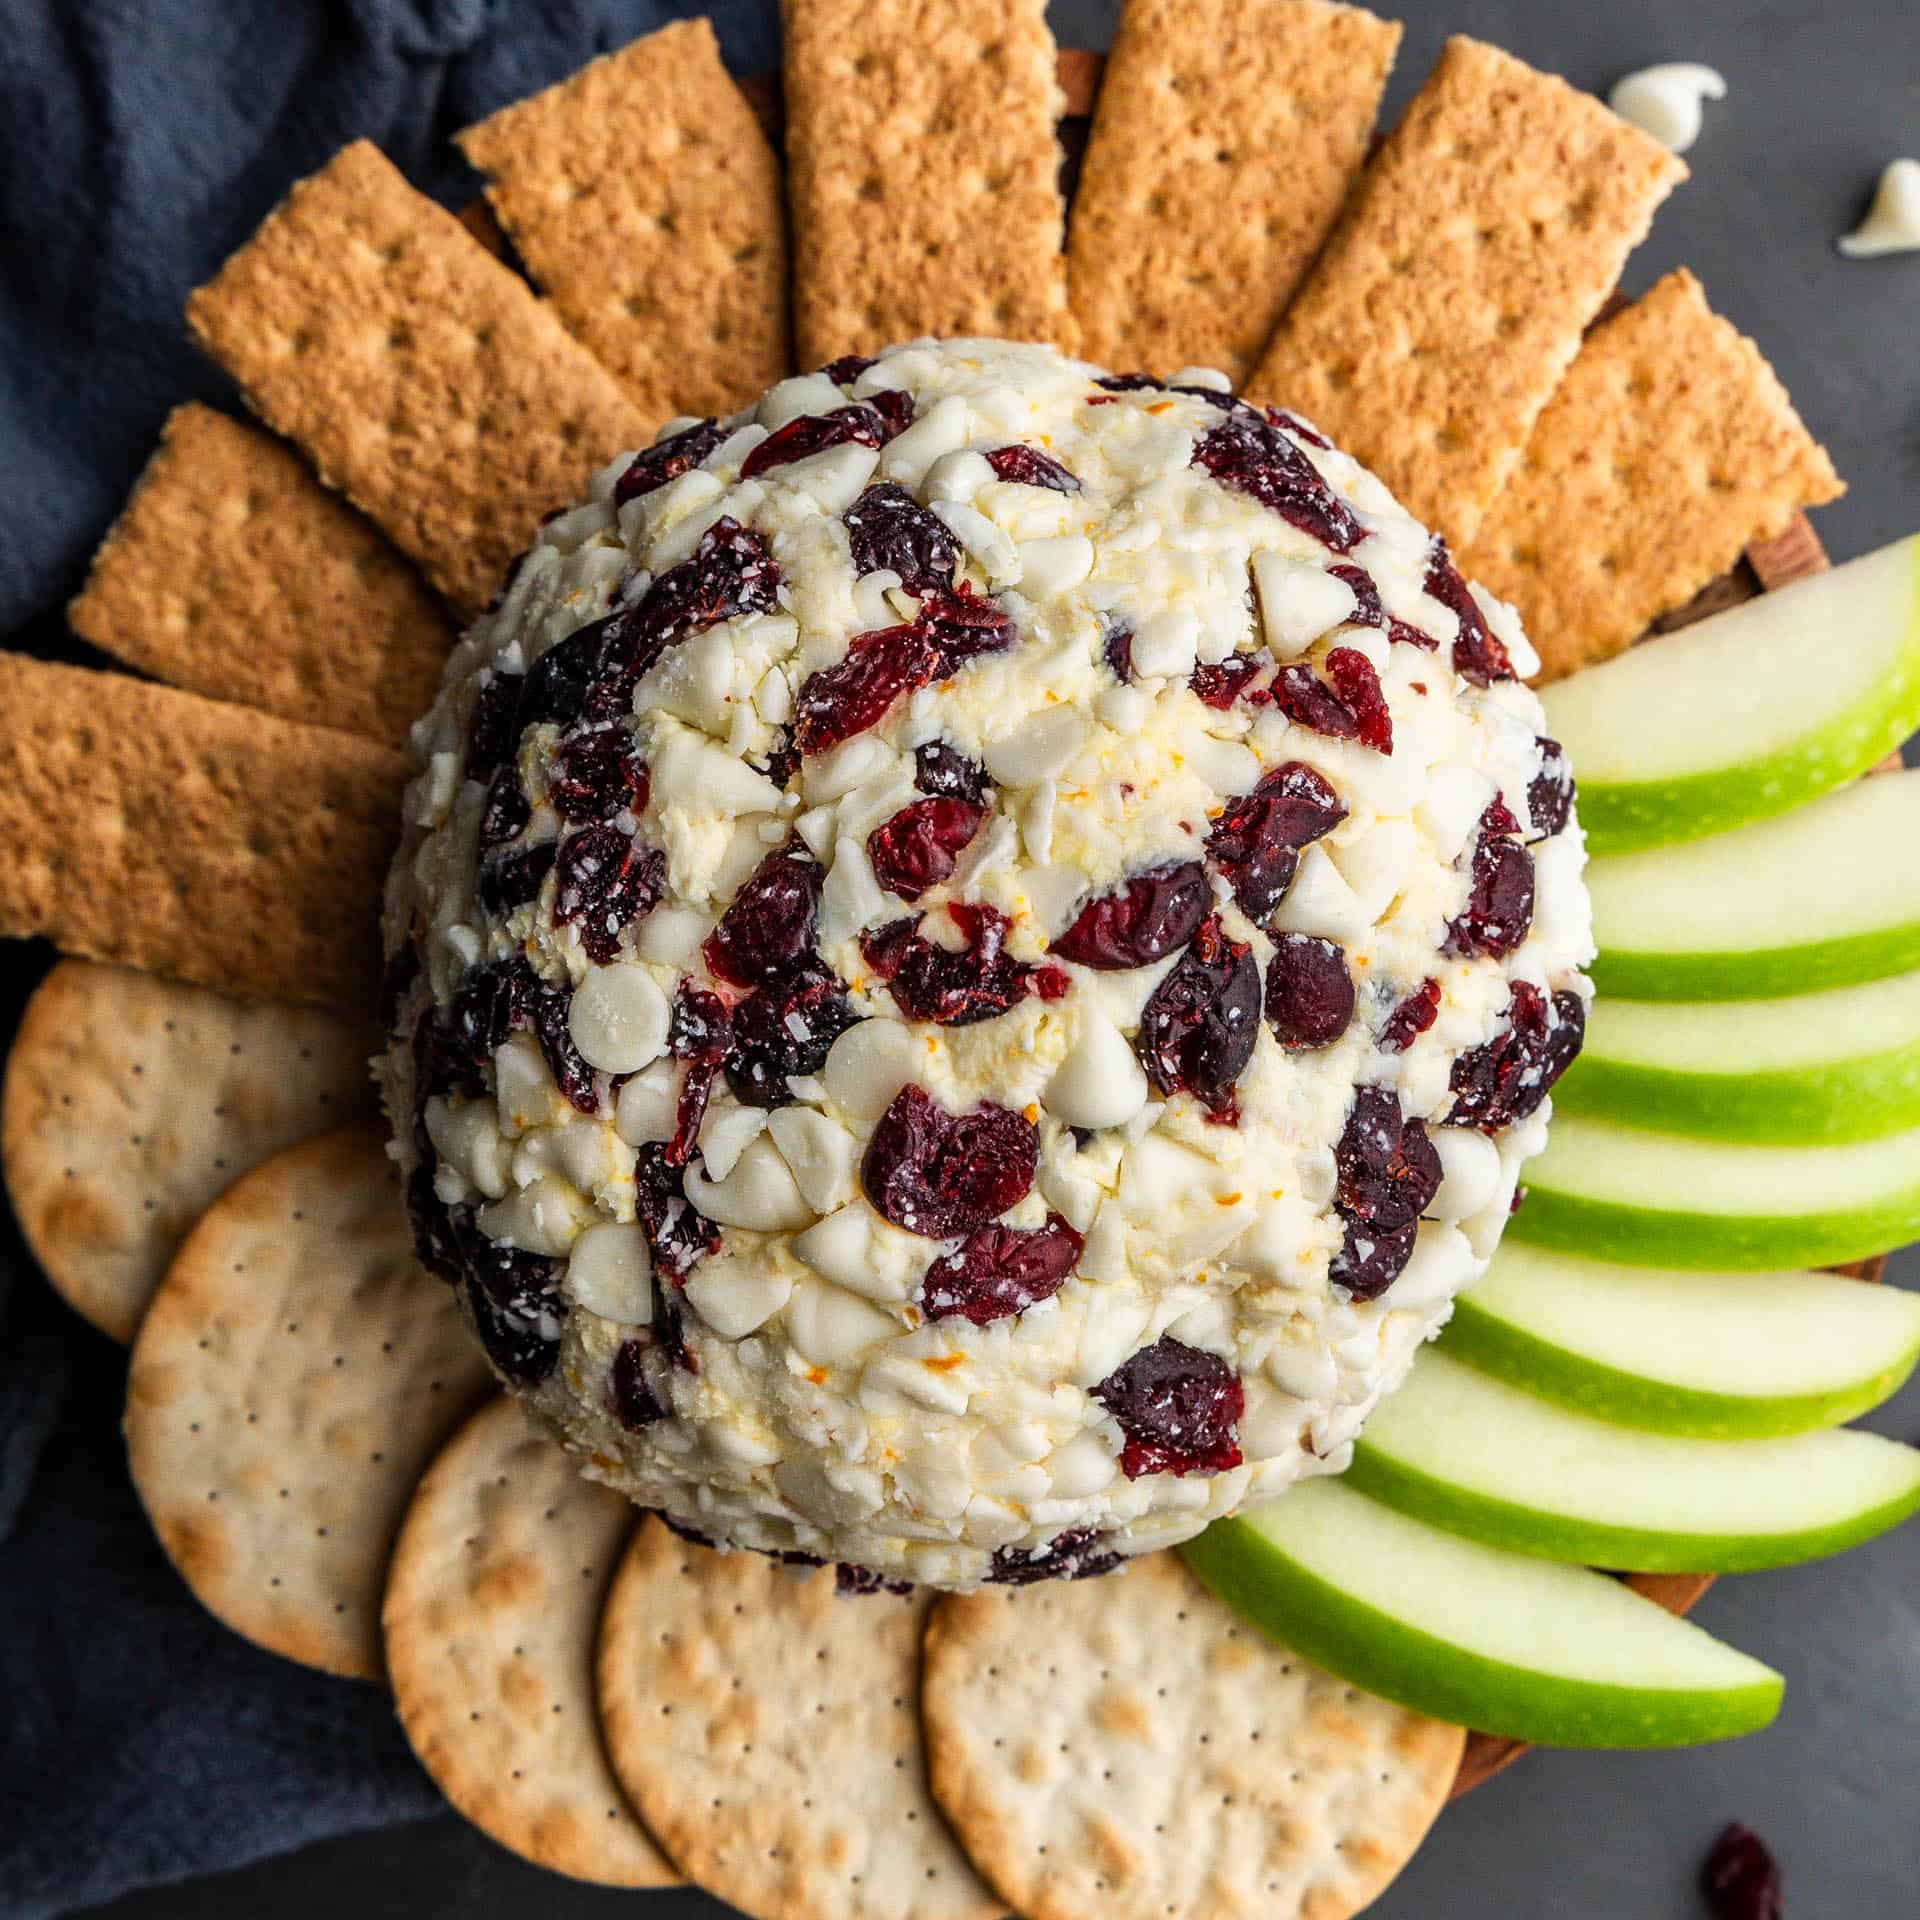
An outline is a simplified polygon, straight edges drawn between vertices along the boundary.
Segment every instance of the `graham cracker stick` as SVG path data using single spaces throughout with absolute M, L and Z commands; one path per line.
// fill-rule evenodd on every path
M 1411 512 L 1464 546 L 1521 455 L 1532 426 L 1579 346 L 1580 338 L 1661 201 L 1686 171 L 1671 154 L 1590 97 L 1482 43 L 1455 37 L 1372 164 L 1248 385 L 1255 397 L 1297 409 L 1377 472 Z
M 415 574 L 373 527 L 322 487 L 295 454 L 265 434 L 197 403 L 176 407 L 132 496 L 95 558 L 84 590 L 67 609 L 73 631 L 130 665 L 176 686 L 309 724 L 328 726 L 397 744 L 430 701 L 452 640 L 447 620 Z
M 565 323 L 614 374 L 649 421 L 735 410 L 788 372 L 785 217 L 777 157 L 758 120 L 723 68 L 711 23 L 703 18 L 670 25 L 584 67 L 573 76 L 459 134 L 457 144 L 487 179 L 487 196 L 522 259 Z
M 1357 8 L 1314 0 L 1129 0 L 1106 69 L 1069 231 L 1069 281 L 1080 352 L 1099 363 L 1169 372 L 1188 365 L 1214 366 L 1242 382 L 1333 225 L 1362 162 L 1402 29 Z
M 119 676 L 0 655 L 0 936 L 48 936 L 68 954 L 119 963 L 241 995 L 359 1009 L 371 1006 L 380 974 L 376 930 L 382 882 L 397 834 L 406 764 L 402 755 L 382 745 Z
M 802 367 L 923 335 L 980 335 L 1060 342 L 1068 329 L 1055 123 L 1063 105 L 1042 0 L 783 0 L 788 183 L 793 226 L 796 351 Z
M 197 343 L 236 380 L 254 410 L 308 454 L 323 480 L 363 508 L 463 614 L 480 609 L 545 513 L 579 496 L 590 473 L 624 449 L 645 445 L 653 423 L 515 274 L 483 250 L 455 218 L 412 190 L 373 146 L 359 141 L 298 186 L 257 232 L 188 303 L 188 325 Z
M 1833 499 L 1842 489 L 1826 454 L 1803 427 L 1783 387 L 1754 344 L 1709 308 L 1698 280 L 1683 269 L 1663 277 L 1643 298 L 1593 330 L 1537 424 L 1521 460 L 1460 564 L 1519 609 L 1550 679 L 1625 650 L 1661 614 L 1681 604 L 1739 558 L 1743 547 L 1784 532 L 1801 508 Z

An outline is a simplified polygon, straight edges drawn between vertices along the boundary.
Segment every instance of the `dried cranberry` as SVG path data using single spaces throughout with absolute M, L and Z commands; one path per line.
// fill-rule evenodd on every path
M 414 1169 L 407 1182 L 405 1202 L 415 1257 L 428 1273 L 449 1284 L 459 1284 L 466 1276 L 465 1234 L 472 1230 L 466 1209 L 450 1209 L 437 1193 L 433 1166 L 425 1161 Z
M 518 719 L 522 729 L 550 721 L 566 726 L 579 716 L 598 669 L 605 630 L 622 615 L 615 614 L 577 630 L 544 652 L 526 675 Z
M 1407 1265 L 1416 1244 L 1419 1221 L 1413 1220 L 1389 1231 L 1372 1224 L 1350 1220 L 1345 1223 L 1343 1242 L 1330 1261 L 1329 1281 L 1346 1288 L 1355 1300 L 1371 1300 L 1387 1290 Z
M 1491 631 L 1465 580 L 1452 565 L 1445 540 L 1435 537 L 1424 581 L 1425 592 L 1458 615 L 1460 629 L 1452 650 L 1453 668 L 1472 684 L 1485 688 L 1492 682 L 1516 677 L 1506 648 Z
M 549 797 L 565 821 L 578 826 L 608 820 L 623 810 L 639 813 L 647 804 L 649 783 L 631 732 L 624 724 L 580 728 L 564 736 L 555 748 L 549 775 Z
M 1455 1099 L 1446 1121 L 1450 1125 L 1469 1125 L 1491 1134 L 1534 1112 L 1579 1051 L 1584 1037 L 1585 1007 L 1579 996 L 1567 990 L 1556 994 L 1550 1005 L 1539 987 L 1522 979 L 1511 984 L 1507 1028 L 1492 1040 L 1462 1053 L 1453 1064 L 1449 1083 Z
M 1122 1563 L 1118 1553 L 1098 1550 L 1100 1541 L 1107 1537 L 1091 1526 L 1063 1530 L 1039 1548 L 1007 1546 L 994 1550 L 986 1579 L 989 1584 L 1023 1586 L 1056 1578 L 1074 1580 L 1099 1577 L 1116 1569 Z
M 1082 1246 L 1082 1237 L 1058 1214 L 1050 1213 L 1042 1226 L 1030 1230 L 989 1224 L 968 1235 L 957 1250 L 934 1262 L 925 1276 L 919 1300 L 929 1321 L 960 1316 L 979 1326 L 1016 1314 L 1054 1295 L 1071 1275 Z
M 1139 391 L 1165 391 L 1163 383 L 1151 374 L 1136 371 L 1109 375 L 1097 378 L 1094 384 L 1104 392 L 1116 394 Z
M 904 488 L 891 482 L 868 487 L 844 514 L 856 576 L 887 569 L 898 574 L 906 591 L 918 595 L 952 587 L 959 552 L 947 527 Z
M 858 444 L 877 450 L 887 437 L 884 421 L 870 404 L 854 402 L 823 415 L 802 416 L 786 423 L 753 448 L 741 465 L 743 480 L 841 445 Z
M 1328 939 L 1297 933 L 1280 933 L 1266 977 L 1265 1016 L 1281 1045 L 1290 1051 L 1313 1050 L 1333 1044 L 1348 1029 L 1353 1013 L 1356 993 L 1343 948 Z
M 668 1411 L 648 1379 L 645 1364 L 652 1347 L 650 1342 L 629 1338 L 616 1351 L 610 1368 L 609 1403 L 616 1420 L 626 1431 L 639 1432 L 667 1417 Z
M 772 784 L 783 790 L 789 786 L 801 763 L 802 755 L 789 726 L 780 729 L 776 745 L 768 754 L 763 772 Z
M 485 1072 L 497 1047 L 513 1032 L 531 1025 L 542 986 L 528 961 L 517 958 L 474 971 L 463 981 L 441 1017 L 425 1009 L 416 1028 L 414 1046 L 416 1097 L 422 1101 L 443 1093 L 479 1094 L 486 1090 Z
M 884 888 L 910 902 L 951 877 L 960 852 L 971 842 L 985 817 L 985 809 L 970 801 L 932 796 L 906 805 L 869 834 L 866 846 L 875 877 Z
M 1078 478 L 1052 457 L 1036 448 L 1015 444 L 989 450 L 984 457 L 998 480 L 1067 493 L 1079 492 L 1080 488 Z
M 938 1239 L 970 1234 L 1019 1203 L 1031 1188 L 1037 1160 L 1037 1136 L 1033 1125 L 1020 1113 L 986 1102 L 958 1115 L 947 1111 L 921 1088 L 910 1084 L 898 1093 L 875 1127 L 862 1163 L 861 1176 L 867 1199 L 885 1219 L 907 1231 Z
M 825 872 L 805 847 L 789 846 L 771 852 L 741 887 L 701 951 L 714 975 L 736 986 L 754 986 L 812 951 Z
M 1116 627 L 1108 631 L 1103 641 L 1102 651 L 1105 662 L 1111 671 L 1122 684 L 1131 684 L 1134 676 L 1132 660 L 1133 634 L 1130 628 Z
M 999 1016 L 1034 992 L 1047 999 L 1059 998 L 1067 978 L 1056 969 L 1022 964 L 1005 951 L 1006 916 L 988 906 L 955 902 L 946 911 L 965 936 L 966 945 L 957 951 L 919 937 L 912 919 L 899 920 L 861 935 L 861 953 L 908 1019 L 949 1026 L 969 1025 Z
M 1481 835 L 1490 837 L 1519 836 L 1519 823 L 1502 796 L 1497 796 L 1488 802 L 1479 819 L 1477 829 Z
M 811 955 L 796 966 L 768 980 L 733 1010 L 731 1044 L 725 1059 L 726 1081 L 743 1104 L 769 1109 L 791 1104 L 790 1078 L 820 1073 L 834 1041 L 859 1020 L 839 981 Z
M 613 499 L 616 508 L 655 490 L 704 461 L 724 440 L 726 433 L 716 420 L 708 418 L 660 441 L 636 455 L 616 482 Z
M 516 765 L 509 761 L 498 768 L 488 788 L 478 830 L 479 851 L 485 854 L 517 838 L 531 822 L 532 807 L 521 785 Z
M 1362 745 L 1383 754 L 1392 754 L 1393 736 L 1391 717 L 1377 673 L 1370 660 L 1356 648 L 1335 647 L 1326 655 L 1325 668 L 1334 688 L 1356 720 L 1357 735 Z
M 1230 801 L 1208 835 L 1207 856 L 1231 885 L 1236 902 L 1253 923 L 1263 925 L 1293 884 L 1301 850 L 1328 834 L 1346 818 L 1346 810 L 1332 786 L 1317 771 L 1296 760 L 1269 771 L 1250 792 Z
M 922 602 L 917 623 L 933 644 L 937 677 L 945 677 L 973 659 L 1010 648 L 1016 637 L 1011 615 L 963 582 L 955 590 L 930 593 Z
M 1195 861 L 1153 868 L 1134 876 L 1115 890 L 1095 897 L 1084 906 L 1072 924 L 1051 944 L 1052 955 L 1097 970 L 1121 970 L 1151 964 L 1188 942 L 1211 907 L 1212 893 L 1203 866 Z
M 590 1115 L 599 1112 L 601 1088 L 594 1069 L 589 1065 L 573 1042 L 569 1022 L 571 992 L 543 987 L 534 1009 L 534 1028 L 544 1058 L 561 1093 L 576 1110 Z
M 465 773 L 468 778 L 486 782 L 515 751 L 519 735 L 519 712 L 524 680 L 519 674 L 488 672 L 476 692 L 471 711 Z
M 1244 1389 L 1232 1367 L 1222 1358 L 1187 1345 L 1169 1335 L 1138 1351 L 1090 1392 L 1113 1416 L 1126 1436 L 1120 1466 L 1129 1479 L 1160 1472 L 1179 1475 L 1225 1471 L 1241 1463 L 1236 1424 L 1244 1409 Z
M 937 678 L 938 660 L 927 632 L 916 622 L 857 635 L 844 659 L 809 676 L 800 688 L 795 705 L 794 738 L 804 755 L 818 754 L 878 724 L 899 698 Z
M 653 1142 L 636 1150 L 635 1193 L 636 1214 L 647 1233 L 655 1267 L 671 1284 L 681 1284 L 699 1258 L 720 1245 L 721 1231 L 685 1198 L 683 1168 L 670 1162 L 666 1144 Z
M 1442 990 L 1437 979 L 1428 978 L 1394 1007 L 1381 1028 L 1377 1043 L 1384 1052 L 1404 1052 L 1422 1034 L 1431 1029 L 1437 1019 Z
M 1385 632 L 1391 640 L 1435 652 L 1439 644 L 1433 637 L 1407 623 L 1386 614 L 1375 583 L 1370 575 L 1358 565 L 1343 564 L 1331 567 L 1328 571 L 1348 586 L 1355 596 L 1356 608 L 1346 624 L 1366 626 Z
M 1404 1118 L 1396 1093 L 1386 1087 L 1364 1086 L 1355 1088 L 1354 1100 L 1335 1151 L 1338 1206 L 1345 1215 L 1383 1232 L 1392 1232 L 1418 1218 L 1435 1197 L 1441 1177 L 1440 1159 L 1421 1122 Z
M 476 892 L 481 907 L 503 917 L 537 898 L 548 873 L 554 868 L 559 843 L 549 840 L 517 851 L 493 855 L 479 869 Z
M 687 1063 L 676 1102 L 675 1130 L 665 1156 L 674 1167 L 686 1165 L 705 1116 L 711 1089 L 732 1046 L 732 1015 L 719 996 L 683 980 L 675 997 L 670 1020 L 668 1041 L 671 1054 Z
M 1228 939 L 1217 916 L 1209 915 L 1196 931 L 1192 945 L 1154 990 L 1143 1008 L 1135 1044 L 1149 1083 L 1161 1094 L 1190 1093 L 1219 1121 L 1237 1118 L 1234 1086 L 1253 1054 L 1261 1013 L 1260 971 L 1247 944 Z
M 835 1575 L 836 1596 L 857 1597 L 879 1594 L 901 1597 L 914 1592 L 912 1583 L 888 1578 L 873 1570 L 844 1562 L 836 1564 Z
M 820 374 L 835 385 L 849 387 L 876 362 L 873 357 L 847 354 L 827 363 L 819 369 Z
M 884 389 L 868 395 L 867 402 L 881 418 L 883 444 L 897 437 L 913 423 L 916 412 L 913 396 L 904 390 Z
M 1232 412 L 1201 439 L 1192 458 L 1193 463 L 1222 483 L 1248 495 L 1336 552 L 1344 554 L 1359 542 L 1366 532 L 1353 512 L 1330 490 L 1309 459 L 1282 430 L 1247 408 Z
M 1320 450 L 1330 450 L 1332 442 L 1300 416 L 1288 410 L 1269 406 L 1264 411 L 1269 423 L 1284 430 Z
M 666 1528 L 677 1537 L 708 1550 L 715 1550 L 718 1544 L 712 1537 L 679 1520 L 663 1509 L 655 1509 L 655 1515 Z
M 1715 1920 L 1783 1920 L 1783 1894 L 1780 1871 L 1769 1849 L 1754 1832 L 1736 1821 L 1722 1830 L 1702 1867 L 1700 1887 Z
M 690 557 L 655 577 L 639 603 L 601 622 L 601 645 L 595 680 L 583 709 L 593 718 L 624 718 L 630 707 L 633 687 L 668 648 L 727 619 L 772 611 L 777 604 L 778 569 L 760 536 L 726 516 L 707 529 Z
M 1264 684 L 1256 686 L 1269 661 L 1251 653 L 1239 653 L 1220 663 L 1196 665 L 1189 677 L 1189 689 L 1206 705 L 1220 711 L 1230 710 L 1237 701 L 1245 698 L 1250 705 L 1265 705 L 1271 697 Z
M 985 802 L 990 781 L 984 767 L 944 741 L 936 740 L 924 744 L 915 750 L 916 786 L 925 794 L 961 800 L 979 806 Z
M 558 1265 L 552 1259 L 473 1236 L 468 1241 L 466 1295 L 482 1347 L 504 1378 L 519 1386 L 534 1385 L 548 1377 L 558 1362 L 566 1305 L 558 1286 Z
M 624 928 L 651 912 L 665 888 L 666 868 L 665 855 L 629 836 L 614 824 L 601 824 L 582 829 L 561 843 L 556 862 L 557 884 L 553 913 L 556 925 L 577 924 L 581 945 L 590 958 L 604 965 L 617 957 Z
M 1449 924 L 1446 951 L 1459 955 L 1504 956 L 1514 951 L 1525 939 L 1532 923 L 1535 895 L 1534 862 L 1524 847 L 1508 837 L 1480 838 L 1472 858 L 1470 892 L 1466 910 Z
M 1576 791 L 1574 778 L 1564 750 L 1559 741 L 1539 735 L 1535 741 L 1541 757 L 1540 770 L 1529 783 L 1527 793 L 1532 835 L 1537 840 L 1553 836 L 1565 829 L 1571 816 Z

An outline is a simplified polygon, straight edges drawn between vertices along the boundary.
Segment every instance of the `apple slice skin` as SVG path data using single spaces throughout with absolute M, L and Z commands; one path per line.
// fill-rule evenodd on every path
M 1741 1215 L 1638 1208 L 1527 1184 L 1525 1200 L 1506 1229 L 1520 1243 L 1622 1264 L 1707 1269 L 1771 1270 L 1779 1268 L 1836 1266 L 1866 1258 L 1920 1236 L 1920 1178 L 1913 1187 L 1864 1209 L 1784 1215 Z
M 1225 1604 L 1266 1636 L 1359 1687 L 1431 1717 L 1535 1744 L 1590 1748 L 1658 1748 L 1702 1744 L 1755 1732 L 1777 1717 L 1784 1686 L 1778 1674 L 1712 1692 L 1602 1684 L 1547 1674 L 1466 1650 L 1356 1599 L 1305 1567 L 1246 1521 L 1222 1520 L 1179 1549 L 1191 1569 Z
M 1773 1145 L 1829 1145 L 1876 1138 L 1920 1125 L 1920 1041 L 1902 1049 L 1817 1066 L 1750 1073 L 1703 1073 L 1660 1068 L 1602 1057 L 1588 1047 L 1554 1086 L 1556 1108 L 1619 1120 L 1625 1124 L 1712 1140 Z
M 1579 814 L 1592 854 L 1638 851 L 1707 837 L 1795 809 L 1845 784 L 1896 750 L 1920 722 L 1920 539 L 1910 538 L 1806 585 L 1813 590 L 1858 566 L 1884 564 L 1904 571 L 1908 581 L 1905 632 L 1890 670 L 1851 705 L 1823 722 L 1817 734 L 1735 763 L 1662 779 L 1617 782 L 1580 778 Z M 1556 689 L 1546 693 L 1551 728 Z
M 1827 1527 L 1762 1536 L 1654 1532 L 1542 1511 L 1442 1480 L 1368 1445 L 1363 1436 L 1356 1446 L 1347 1481 L 1358 1491 L 1402 1513 L 1484 1545 L 1538 1558 L 1631 1572 L 1730 1573 L 1765 1570 L 1832 1556 L 1889 1531 L 1920 1509 L 1920 1477 L 1899 1495 Z
M 1709 1001 L 1777 998 L 1866 983 L 1920 967 L 1920 917 L 1912 921 L 1839 938 L 1747 952 L 1630 950 L 1602 947 L 1589 970 L 1599 993 L 1651 1001 Z
M 1478 1369 L 1567 1408 L 1624 1426 L 1682 1437 L 1731 1440 L 1781 1437 L 1837 1426 L 1884 1403 L 1904 1384 L 1920 1361 L 1920 1341 L 1888 1366 L 1831 1391 L 1766 1397 L 1733 1395 L 1685 1387 L 1612 1367 L 1517 1327 L 1478 1306 L 1470 1293 L 1459 1297 L 1441 1342 L 1442 1349 Z

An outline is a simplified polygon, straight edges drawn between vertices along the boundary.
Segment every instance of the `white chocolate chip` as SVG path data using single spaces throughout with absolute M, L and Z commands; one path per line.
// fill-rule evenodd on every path
M 688 1164 L 685 1175 L 686 1197 L 701 1213 L 720 1224 L 761 1232 L 790 1230 L 810 1224 L 816 1216 L 805 1201 L 785 1163 L 771 1141 L 760 1136 L 745 1148 L 724 1179 L 711 1180 L 699 1164 Z
M 1471 1280 L 1479 1264 L 1466 1235 L 1453 1226 L 1432 1221 L 1420 1222 L 1413 1251 L 1385 1298 L 1386 1304 L 1399 1311 L 1425 1310 L 1443 1304 Z
M 1726 81 L 1714 68 L 1695 63 L 1663 63 L 1644 68 L 1617 82 L 1607 100 L 1614 112 L 1675 153 L 1686 153 L 1698 139 L 1702 125 L 1702 101 L 1726 98 Z
M 805 1361 L 821 1366 L 835 1366 L 860 1354 L 897 1331 L 896 1322 L 857 1295 L 815 1278 L 795 1281 L 786 1309 L 786 1331 L 796 1353 Z
M 1500 1184 L 1500 1154 L 1493 1142 L 1471 1127 L 1451 1126 L 1429 1128 L 1429 1137 L 1439 1157 L 1442 1178 L 1427 1211 L 1440 1221 L 1452 1223 L 1479 1212 L 1492 1200 Z
M 721 1256 L 708 1258 L 697 1264 L 685 1283 L 684 1295 L 704 1322 L 723 1338 L 738 1340 L 755 1331 L 786 1305 L 792 1290 L 792 1278 L 754 1258 Z
M 857 1024 L 835 1040 L 822 1070 L 831 1097 L 855 1127 L 871 1128 L 904 1085 L 918 1081 L 927 1066 L 927 1046 L 902 1024 L 891 1019 L 873 1019 Z
M 1259 604 L 1262 632 L 1273 655 L 1284 663 L 1299 658 L 1323 635 L 1350 620 L 1359 606 L 1351 587 L 1321 567 L 1289 559 L 1276 552 L 1263 551 L 1254 555 L 1251 569 Z
M 1097 1130 L 1126 1124 L 1142 1109 L 1148 1096 L 1148 1083 L 1132 1047 L 1116 1027 L 1095 1012 L 1083 1019 L 1077 1039 L 1048 1084 L 1042 1097 L 1045 1107 L 1068 1126 Z
M 566 1290 L 579 1305 L 605 1319 L 631 1327 L 650 1323 L 653 1309 L 652 1265 L 645 1232 L 637 1223 L 606 1223 L 590 1226 L 573 1242 L 565 1277 Z
M 1905 157 L 1892 160 L 1881 174 L 1870 210 L 1857 228 L 1836 242 L 1841 253 L 1852 258 L 1865 258 L 1920 249 L 1920 160 Z
M 807 1204 L 822 1215 L 851 1198 L 859 1146 L 851 1133 L 829 1117 L 800 1105 L 778 1109 L 768 1119 L 768 1128 Z
M 995 477 L 992 467 L 983 455 L 976 450 L 964 449 L 942 455 L 928 468 L 922 488 L 922 496 L 929 504 L 937 500 L 970 504 L 983 487 L 994 483 Z
M 1027 540 L 1019 545 L 1020 589 L 1028 599 L 1039 600 L 1056 597 L 1082 584 L 1092 572 L 1095 554 L 1090 540 L 1079 533 Z
M 428 1135 L 441 1159 L 454 1167 L 471 1186 L 490 1199 L 502 1198 L 508 1190 L 510 1175 L 505 1145 L 497 1124 L 498 1107 L 485 1099 L 470 1100 L 457 1105 L 438 1095 L 427 1103 L 425 1118 Z
M 672 1062 L 662 1062 L 623 1085 L 616 1099 L 615 1124 L 620 1137 L 633 1147 L 670 1140 L 675 1132 L 679 1071 Z
M 1064 704 L 1046 709 L 985 745 L 984 760 L 991 777 L 1003 786 L 1024 787 L 1059 774 L 1078 753 L 1086 738 L 1086 721 L 1073 707 Z
M 634 1073 L 650 1065 L 665 1052 L 670 1015 L 669 999 L 643 966 L 631 963 L 595 967 L 575 989 L 568 1012 L 568 1028 L 575 1046 L 591 1068 L 614 1074 Z
M 875 922 L 890 917 L 898 908 L 879 884 L 862 843 L 854 838 L 842 838 L 837 842 L 823 887 L 818 920 L 818 937 L 824 947 L 845 941 Z
M 553 1256 L 565 1254 L 581 1231 L 594 1221 L 593 1205 L 566 1181 L 553 1174 L 544 1174 L 512 1195 L 481 1208 L 475 1216 L 481 1232 L 489 1238 L 538 1254 Z
M 1360 937 L 1372 923 L 1372 918 L 1323 847 L 1315 843 L 1303 851 L 1293 885 L 1269 922 L 1276 930 L 1321 936 L 1346 946 Z
M 1174 608 L 1148 616 L 1134 630 L 1131 654 L 1133 670 L 1140 679 L 1166 678 L 1186 679 L 1196 665 L 1200 626 L 1197 616 L 1187 608 Z
M 855 1200 L 828 1215 L 794 1239 L 793 1254 L 824 1280 L 881 1303 L 903 1301 L 913 1296 L 935 1253 L 932 1243 L 891 1226 L 863 1201 Z
M 715 1098 L 710 1104 L 697 1137 L 705 1175 L 715 1181 L 724 1180 L 732 1171 L 747 1148 L 767 1126 L 768 1116 L 765 1110 Z

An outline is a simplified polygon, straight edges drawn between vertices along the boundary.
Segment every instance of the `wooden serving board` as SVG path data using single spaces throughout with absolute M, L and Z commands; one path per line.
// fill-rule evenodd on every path
M 1798 515 L 1781 536 L 1749 547 L 1738 566 L 1709 583 L 1691 601 L 1656 620 L 1647 638 L 1653 638 L 1826 569 L 1831 564 L 1816 531 L 1804 515 Z M 1056 60 L 1066 110 L 1060 128 L 1064 167 L 1070 180 L 1086 143 L 1086 124 L 1095 108 L 1105 56 L 1086 49 L 1060 49 Z M 1509 1766 L 1527 1750 L 1527 1743 L 1476 1732 L 1470 1735 L 1451 1796 L 1456 1799 Z M 1626 1584 L 1675 1615 L 1685 1615 L 1714 1582 L 1710 1574 L 1631 1574 Z M 738 82 L 778 151 L 783 141 L 784 113 L 778 75 L 757 73 Z M 510 258 L 510 249 L 483 201 L 476 201 L 460 217 L 491 251 Z M 1844 1269 L 1870 1282 L 1880 1279 L 1884 1256 Z M 1597 318 L 1603 318 L 1625 302 L 1617 294 Z

